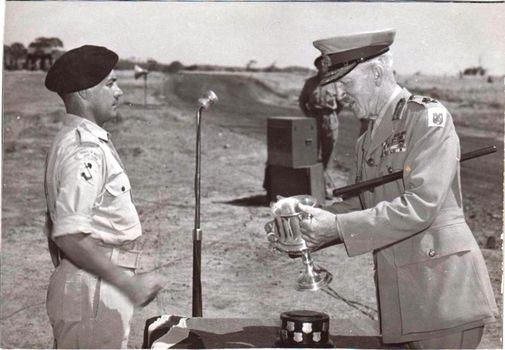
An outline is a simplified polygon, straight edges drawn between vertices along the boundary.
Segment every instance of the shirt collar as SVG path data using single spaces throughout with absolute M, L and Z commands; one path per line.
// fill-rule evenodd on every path
M 79 116 L 73 114 L 67 113 L 67 114 L 64 120 L 64 125 L 68 126 L 79 127 L 97 137 L 105 141 L 110 141 L 110 134 L 105 130 L 93 122 Z
M 393 100 L 395 99 L 402 90 L 400 86 L 396 85 L 396 86 L 385 105 L 383 106 L 379 112 L 374 124 L 374 128 L 378 126 L 380 123 L 385 114 Z

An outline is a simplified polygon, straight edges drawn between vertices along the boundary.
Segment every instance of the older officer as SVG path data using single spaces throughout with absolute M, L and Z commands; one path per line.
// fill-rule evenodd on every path
M 135 275 L 135 270 L 138 266 L 140 252 L 135 250 L 136 240 L 141 234 L 141 225 L 132 198 L 129 179 L 107 132 L 101 126 L 118 115 L 116 110 L 122 91 L 117 85 L 114 67 L 118 60 L 117 54 L 103 47 L 86 45 L 69 51 L 60 57 L 49 70 L 45 82 L 46 87 L 61 96 L 67 112 L 61 129 L 51 145 L 46 162 L 45 189 L 48 210 L 45 228 L 51 254 L 56 269 L 51 278 L 47 296 L 47 310 L 53 329 L 56 348 L 126 348 L 128 339 L 131 320 L 135 306 L 143 306 L 150 302 L 161 288 L 156 276 L 152 274 Z
M 392 67 L 392 55 L 388 50 L 394 39 L 395 30 L 386 30 L 337 37 L 315 41 L 314 46 L 321 51 L 328 69 L 321 84 L 336 83 L 339 102 L 350 108 L 358 119 L 370 120 L 368 131 L 358 139 L 356 150 L 356 170 L 349 183 L 364 181 L 399 170 L 403 171 L 403 179 L 377 187 L 355 198 L 336 203 L 326 210 L 300 205 L 300 210 L 310 215 L 300 223 L 307 245 L 317 248 L 324 244 L 343 243 L 350 257 L 373 251 L 382 337 L 384 343 L 407 343 L 412 348 L 476 348 L 481 340 L 484 325 L 494 321 L 498 312 L 484 259 L 463 215 L 459 168 L 460 146 L 451 115 L 441 103 L 428 97 L 415 96 L 395 83 Z

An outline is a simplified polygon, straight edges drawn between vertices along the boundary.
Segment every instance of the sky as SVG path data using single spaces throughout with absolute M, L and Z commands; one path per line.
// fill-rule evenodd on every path
M 278 67 L 297 66 L 310 67 L 320 52 L 311 44 L 315 40 L 351 33 L 392 28 L 397 30 L 395 41 L 391 47 L 394 56 L 396 72 L 404 74 L 419 72 L 426 74 L 456 74 L 466 68 L 481 65 L 491 74 L 505 75 L 505 12 L 504 3 L 441 3 L 409 2 L 396 3 L 344 2 L 136 2 L 40 1 L 34 2 L 10 1 L 5 4 L 4 45 L 20 42 L 26 46 L 37 37 L 60 37 L 67 50 L 86 44 L 105 46 L 118 53 L 121 58 L 151 59 L 167 64 L 177 60 L 185 65 L 198 64 L 211 64 L 231 66 L 243 66 L 255 59 L 257 67 L 266 67 L 274 63 Z

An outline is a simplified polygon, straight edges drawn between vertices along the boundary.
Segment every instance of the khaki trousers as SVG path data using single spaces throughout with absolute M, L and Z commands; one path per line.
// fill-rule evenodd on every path
M 462 332 L 450 334 L 445 336 L 410 342 L 408 344 L 408 349 L 476 349 L 478 346 L 483 336 L 484 326 L 471 329 Z
M 135 309 L 127 296 L 111 285 L 99 278 L 75 266 L 67 259 L 63 259 L 51 277 L 47 295 L 47 311 L 53 330 L 55 348 L 64 348 L 75 349 L 82 348 L 95 349 L 102 348 L 113 349 L 126 348 L 130 329 L 130 323 Z M 134 270 L 127 270 L 133 276 Z

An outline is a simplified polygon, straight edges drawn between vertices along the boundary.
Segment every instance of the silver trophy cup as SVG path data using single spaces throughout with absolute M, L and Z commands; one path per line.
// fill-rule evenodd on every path
M 265 231 L 272 247 L 281 252 L 289 254 L 291 256 L 301 256 L 304 265 L 304 269 L 298 277 L 294 286 L 297 291 L 316 291 L 328 285 L 332 279 L 332 275 L 325 269 L 315 266 L 311 257 L 310 252 L 311 252 L 302 236 L 300 229 L 300 221 L 304 218 L 302 213 L 297 212 L 297 204 L 300 203 L 305 205 L 314 206 L 317 201 L 314 197 L 307 195 L 300 195 L 291 197 L 281 198 L 270 207 L 275 219 L 269 222 L 265 226 Z

